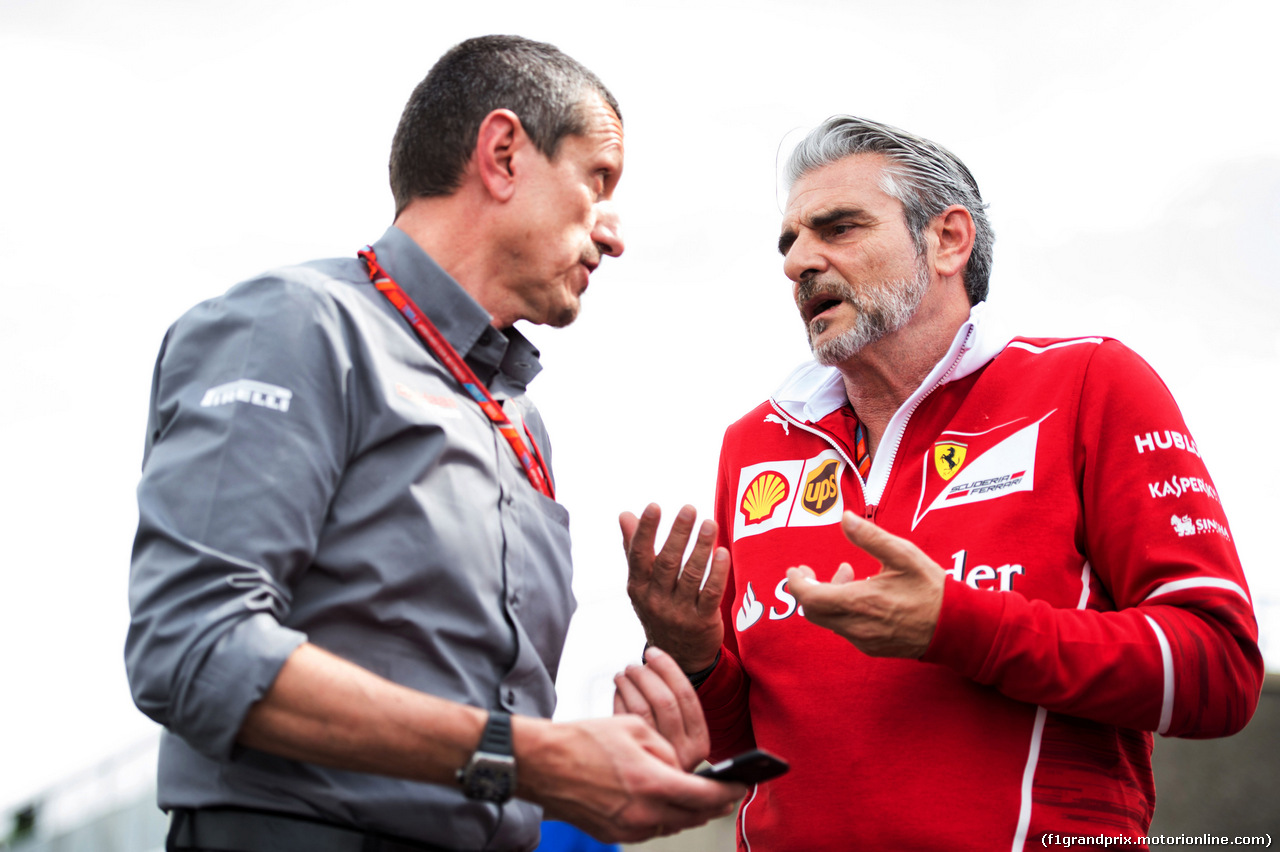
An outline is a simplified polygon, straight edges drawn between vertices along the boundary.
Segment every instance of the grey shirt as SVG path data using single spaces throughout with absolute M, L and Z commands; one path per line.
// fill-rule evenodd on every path
M 470 705 L 549 718 L 555 706 L 554 679 L 573 608 L 567 511 L 533 488 L 507 442 L 369 280 L 355 256 L 271 271 L 189 311 L 167 333 L 155 369 L 130 584 L 131 619 L 125 662 L 138 708 L 166 727 L 159 758 L 160 807 L 240 806 L 308 816 L 465 849 L 533 847 L 540 809 L 515 799 L 503 808 L 466 800 L 456 789 L 316 766 L 237 746 L 234 740 L 250 706 L 265 694 L 289 654 L 305 640 L 404 686 Z M 535 348 L 515 330 L 496 331 L 487 313 L 403 233 L 392 227 L 374 247 L 379 260 L 489 387 L 515 424 L 526 423 L 549 464 L 550 450 L 542 420 L 524 392 L 540 368 Z

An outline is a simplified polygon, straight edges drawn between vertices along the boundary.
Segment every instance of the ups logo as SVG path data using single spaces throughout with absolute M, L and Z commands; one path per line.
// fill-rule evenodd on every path
M 821 515 L 827 512 L 836 502 L 839 496 L 839 482 L 840 460 L 830 459 L 806 478 L 802 498 L 802 504 L 805 510 L 815 515 Z

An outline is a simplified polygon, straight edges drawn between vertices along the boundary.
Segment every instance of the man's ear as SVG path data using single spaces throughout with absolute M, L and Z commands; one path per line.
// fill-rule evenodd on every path
M 515 172 L 513 161 L 517 150 L 530 141 L 523 128 L 518 116 L 509 109 L 498 109 L 491 112 L 482 120 L 478 133 L 473 159 L 480 179 L 487 192 L 496 200 L 504 202 L 510 199 L 515 189 Z
M 937 240 L 937 248 L 934 265 L 938 274 L 944 277 L 949 277 L 962 273 L 971 254 L 976 236 L 976 229 L 971 215 L 967 209 L 959 205 L 952 205 L 933 220 L 932 227 Z

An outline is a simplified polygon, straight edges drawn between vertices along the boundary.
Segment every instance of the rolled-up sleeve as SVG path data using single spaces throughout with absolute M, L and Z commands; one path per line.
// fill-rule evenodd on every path
M 229 755 L 247 711 L 269 689 L 285 660 L 307 637 L 287 626 L 292 584 L 310 563 L 347 454 L 349 357 L 344 315 L 320 287 L 266 275 L 195 308 L 169 329 L 156 364 L 142 477 L 138 489 L 139 525 L 133 551 L 129 593 L 131 621 L 125 648 L 126 667 L 135 702 L 142 711 L 212 758 Z

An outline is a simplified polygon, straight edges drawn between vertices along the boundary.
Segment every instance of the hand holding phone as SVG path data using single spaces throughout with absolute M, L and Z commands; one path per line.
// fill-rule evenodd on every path
M 755 749 L 695 771 L 695 774 L 715 780 L 739 782 L 748 785 L 759 783 L 784 774 L 789 770 L 789 764 L 781 758 L 759 749 Z

